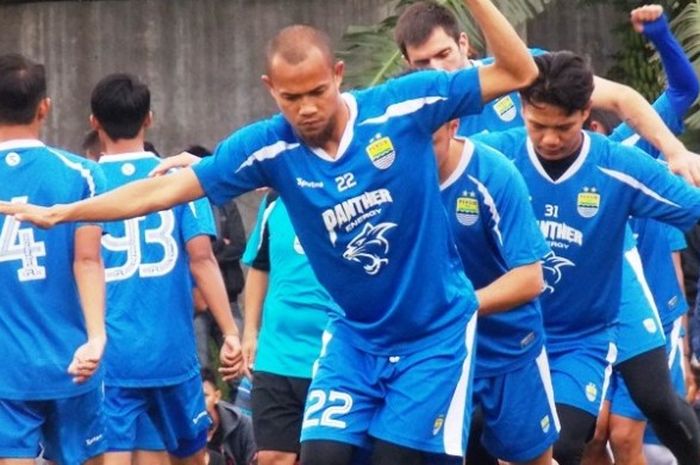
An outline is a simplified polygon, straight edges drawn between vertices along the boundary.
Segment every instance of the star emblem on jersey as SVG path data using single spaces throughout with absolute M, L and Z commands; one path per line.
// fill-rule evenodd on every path
M 600 195 L 595 188 L 584 187 L 582 192 L 579 193 L 577 197 L 577 213 L 584 218 L 591 218 L 597 214 L 600 206 Z
M 375 226 L 370 223 L 366 223 L 359 234 L 352 239 L 348 244 L 342 256 L 348 260 L 360 263 L 367 274 L 372 275 L 376 275 L 389 260 L 386 256 L 389 250 L 389 241 L 383 236 L 387 231 L 397 226 L 395 223 L 381 223 Z
M 507 95 L 499 99 L 493 104 L 493 108 L 496 113 L 501 120 L 505 122 L 509 122 L 513 120 L 517 115 L 517 109 L 511 97 Z
M 392 142 L 390 138 L 385 136 L 381 136 L 381 134 L 376 134 L 370 141 L 369 145 L 366 147 L 366 151 L 372 164 L 377 168 L 384 170 L 389 168 L 393 163 L 395 159 L 395 150 Z
M 563 273 L 562 268 L 571 266 L 572 267 L 576 265 L 569 260 L 563 257 L 558 256 L 553 252 L 551 252 L 544 257 L 543 268 L 544 278 L 545 284 L 543 292 L 555 293 L 555 285 L 561 281 Z
M 476 223 L 479 217 L 479 206 L 478 201 L 474 192 L 468 192 L 464 191 L 461 196 L 457 198 L 456 205 L 456 217 L 459 223 L 465 226 L 471 226 Z
M 21 158 L 19 154 L 15 152 L 11 152 L 6 155 L 5 161 L 8 166 L 13 167 L 17 166 L 21 161 Z

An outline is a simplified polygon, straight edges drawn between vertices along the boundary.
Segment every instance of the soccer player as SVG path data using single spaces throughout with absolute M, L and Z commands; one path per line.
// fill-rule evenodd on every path
M 157 450 L 164 445 L 174 463 L 202 463 L 209 422 L 204 404 L 199 365 L 195 348 L 192 314 L 193 305 L 191 273 L 226 338 L 221 353 L 222 365 L 228 367 L 241 361 L 237 330 L 230 311 L 224 285 L 211 248 L 211 238 L 215 233 L 211 209 L 205 199 L 125 221 L 105 223 L 105 235 L 102 240 L 106 269 L 108 313 L 107 324 L 110 340 L 105 351 L 105 409 L 108 437 L 108 451 L 104 461 L 109 464 L 130 464 L 133 451 Z M 90 123 L 97 132 L 104 149 L 100 162 L 106 177 L 108 190 L 146 176 L 160 161 L 153 153 L 144 151 L 144 135 L 152 120 L 149 88 L 131 75 L 112 74 L 102 79 L 92 91 Z
M 430 1 L 413 3 L 400 15 L 395 32 L 395 40 L 408 64 L 413 68 L 432 68 L 453 71 L 464 67 L 479 66 L 490 62 L 491 58 L 475 61 L 468 59 L 469 43 L 466 34 L 460 31 L 456 18 L 447 8 Z M 596 76 L 592 101 L 593 107 L 611 110 L 660 150 L 664 154 L 672 169 L 700 186 L 700 158 L 687 151 L 683 145 L 664 124 L 662 120 L 639 93 L 629 87 Z M 523 126 L 520 97 L 516 91 L 487 103 L 481 113 L 460 118 L 459 134 L 465 136 L 485 131 L 500 131 Z M 533 50 L 532 54 L 540 54 L 542 50 Z
M 3 464 L 31 465 L 39 452 L 39 442 L 43 444 L 44 456 L 59 464 L 99 463 L 106 446 L 101 393 L 102 372 L 100 364 L 106 339 L 104 321 L 104 271 L 100 254 L 101 226 L 91 223 L 74 223 L 62 225 L 49 231 L 39 230 L 10 216 L 0 215 L 0 280 L 2 284 L 0 319 L 0 460 Z M 104 182 L 99 169 L 94 163 L 64 151 L 48 147 L 39 140 L 40 130 L 49 113 L 51 102 L 47 97 L 44 67 L 20 55 L 8 54 L 0 56 L 0 199 L 6 202 L 45 205 L 71 202 L 94 196 L 102 190 Z
M 303 248 L 293 228 L 285 205 L 275 192 L 268 192 L 262 200 L 255 227 L 250 236 L 243 259 L 244 263 L 250 267 L 244 292 L 245 326 L 242 344 L 245 368 L 252 381 L 252 416 L 258 453 L 257 457 L 259 465 L 293 465 L 297 459 L 304 406 L 312 376 L 312 367 L 320 354 L 322 337 L 330 313 L 339 314 L 340 310 L 314 275 Z
M 524 180 L 507 158 L 491 148 L 467 139 L 453 137 L 459 122 L 454 120 L 443 127 L 433 136 L 443 200 L 466 274 L 475 286 L 480 304 L 477 331 L 477 345 L 473 387 L 475 404 L 481 406 L 484 419 L 483 443 L 491 455 L 511 463 L 548 465 L 552 463 L 552 445 L 558 437 L 559 421 L 554 406 L 552 387 L 544 341 L 545 337 L 540 305 L 536 298 L 544 288 L 541 262 L 551 251 L 544 240 L 534 216 Z
M 518 129 L 478 137 L 511 157 L 526 180 L 541 229 L 554 252 L 544 264 L 547 290 L 541 297 L 557 408 L 562 425 L 560 438 L 554 448 L 554 457 L 562 465 L 579 463 L 584 444 L 592 433 L 606 383 L 608 367 L 615 354 L 612 331 L 618 313 L 624 230 L 628 216 L 651 217 L 688 229 L 700 216 L 700 191 L 685 184 L 643 152 L 608 141 L 604 136 L 581 131 L 590 110 L 590 97 L 593 87 L 593 77 L 583 59 L 569 52 L 558 52 L 535 57 L 541 74 L 535 84 L 521 91 L 526 130 Z M 697 463 L 699 451 L 690 448 L 679 451 L 679 463 Z
M 283 114 L 240 129 L 220 144 L 213 157 L 173 174 L 128 185 L 93 202 L 48 208 L 2 204 L 0 210 L 48 226 L 58 221 L 84 220 L 92 216 L 108 219 L 139 215 L 207 194 L 216 204 L 259 186 L 273 186 L 283 199 L 316 276 L 345 314 L 334 323 L 309 392 L 302 430 L 301 463 L 306 464 L 347 464 L 354 448 L 374 440 L 374 464 L 421 463 L 426 452 L 462 457 L 466 438 L 467 395 L 477 301 L 453 245 L 438 188 L 435 160 L 431 152 L 432 133 L 449 120 L 481 109 L 483 103 L 529 83 L 537 73 L 531 57 L 513 29 L 489 0 L 464 1 L 483 30 L 496 58 L 492 65 L 450 73 L 434 71 L 414 74 L 359 92 L 340 94 L 343 64 L 334 60 L 329 39 L 322 32 L 306 26 L 291 26 L 280 31 L 268 45 L 265 83 Z
M 627 376 L 637 376 L 642 384 L 654 365 L 654 372 L 664 372 L 664 376 L 655 376 L 656 380 L 651 389 L 636 393 L 635 400 L 658 417 L 668 417 L 669 413 L 678 412 L 684 423 L 695 422 L 691 407 L 674 395 L 666 366 L 672 367 L 674 386 L 684 395 L 685 388 L 680 363 L 682 359 L 679 343 L 680 319 L 688 310 L 677 277 L 672 252 L 685 247 L 684 237 L 678 230 L 649 219 L 634 219 L 631 223 L 638 240 L 639 251 L 655 306 L 659 310 L 666 339 L 665 344 L 655 345 L 653 352 L 638 350 L 626 358 L 620 357 L 611 385 L 610 423 L 604 407 L 596 436 L 608 436 L 600 428 L 610 427 L 610 440 L 616 464 L 643 463 L 642 447 L 646 418 L 632 400 L 619 370 L 627 370 Z M 633 27 L 651 41 L 659 52 L 668 80 L 668 87 L 654 103 L 654 108 L 675 133 L 681 133 L 684 116 L 698 94 L 698 80 L 687 57 L 671 32 L 660 5 L 648 5 L 633 10 L 630 15 Z M 653 338 L 656 334 L 648 334 L 651 326 L 639 318 L 640 308 L 629 308 L 631 314 L 623 314 L 624 305 L 621 310 L 618 343 L 619 348 L 626 344 L 641 350 L 640 341 Z M 610 138 L 628 145 L 637 145 L 656 158 L 660 155 L 656 149 L 637 135 L 627 124 L 617 127 Z M 595 120 L 590 124 L 608 134 L 613 128 Z M 639 330 L 625 331 L 631 321 L 644 323 Z M 665 429 L 657 427 L 664 438 L 676 439 L 675 435 L 667 435 Z M 604 451 L 602 443 L 598 449 L 598 454 Z M 628 332 L 630 337 L 622 339 Z

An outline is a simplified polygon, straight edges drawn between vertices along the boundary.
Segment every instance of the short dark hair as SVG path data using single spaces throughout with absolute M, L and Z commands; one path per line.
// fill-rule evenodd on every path
M 554 105 L 562 109 L 569 115 L 577 111 L 584 110 L 589 104 L 594 86 L 593 73 L 588 63 L 584 58 L 569 51 L 561 51 L 547 53 L 533 57 L 539 70 L 539 75 L 533 84 L 520 91 L 521 96 L 524 101 L 535 106 L 546 104 Z
M 33 61 L 19 54 L 5 54 L 0 57 L 0 124 L 21 125 L 31 124 L 35 117 L 39 103 L 46 97 L 46 80 L 44 66 Z
M 585 129 L 590 129 L 591 123 L 596 121 L 604 127 L 608 135 L 619 125 L 623 122 L 618 115 L 611 111 L 597 108 L 593 108 L 591 111 L 589 116 L 584 125 Z
M 443 29 L 447 35 L 451 37 L 458 43 L 461 31 L 457 20 L 450 10 L 443 6 L 430 1 L 422 1 L 413 4 L 406 8 L 399 18 L 394 33 L 394 38 L 404 57 L 408 58 L 407 51 L 407 46 L 419 46 L 423 44 L 428 40 L 435 29 L 439 27 Z
M 101 144 L 99 138 L 97 131 L 93 129 L 88 132 L 84 137 L 81 148 L 84 153 L 90 152 L 95 154 L 99 154 L 102 150 Z
M 319 50 L 330 66 L 332 66 L 335 60 L 331 41 L 328 35 L 324 32 L 311 26 L 298 24 L 286 27 L 282 29 L 267 43 L 266 50 L 266 67 L 269 75 L 271 71 L 271 64 L 274 58 L 279 55 L 287 62 L 293 65 L 300 63 L 306 59 L 311 48 L 315 48 Z
M 194 144 L 187 147 L 184 151 L 194 155 L 200 158 L 204 158 L 212 155 L 211 150 L 201 145 Z
M 101 80 L 92 91 L 91 100 L 91 107 L 92 113 L 111 140 L 132 139 L 138 134 L 150 110 L 150 92 L 147 86 L 130 74 L 116 73 L 107 76 Z
M 206 367 L 201 368 L 201 373 L 202 383 L 207 382 L 211 383 L 214 388 L 218 390 L 216 376 L 212 370 Z

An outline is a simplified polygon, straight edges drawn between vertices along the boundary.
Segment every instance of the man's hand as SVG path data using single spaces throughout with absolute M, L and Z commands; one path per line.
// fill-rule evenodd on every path
M 61 218 L 59 206 L 49 207 L 42 207 L 29 204 L 13 202 L 0 202 L 0 214 L 12 216 L 19 221 L 26 221 L 31 223 L 38 227 L 45 229 L 49 229 L 59 223 Z
M 668 164 L 670 170 L 686 179 L 691 185 L 700 186 L 700 155 L 696 154 L 685 149 L 682 151 L 677 153 L 672 157 L 665 154 Z
M 220 352 L 220 366 L 219 371 L 224 381 L 228 381 L 239 377 L 243 368 L 243 359 L 241 351 L 241 344 L 238 335 L 225 335 Z
M 257 343 L 258 335 L 256 331 L 249 331 L 246 327 L 242 343 L 243 367 L 243 372 L 248 378 L 252 379 L 252 369 L 253 371 L 257 350 Z
M 634 30 L 638 33 L 642 33 L 644 30 L 644 24 L 655 21 L 663 15 L 663 6 L 654 4 L 652 5 L 647 5 L 634 9 L 630 13 L 630 17 Z
M 77 349 L 74 354 L 73 358 L 67 370 L 69 374 L 73 375 L 73 381 L 76 383 L 82 383 L 88 380 L 97 370 L 103 353 L 106 340 L 105 336 L 91 338 Z
M 188 167 L 193 165 L 200 161 L 200 158 L 188 152 L 182 152 L 180 154 L 163 159 L 160 164 L 153 169 L 148 175 L 151 177 L 159 176 L 167 173 L 172 169 Z

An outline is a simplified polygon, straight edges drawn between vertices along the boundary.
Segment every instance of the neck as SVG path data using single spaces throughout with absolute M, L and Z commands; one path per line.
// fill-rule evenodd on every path
M 347 125 L 349 123 L 350 113 L 348 106 L 344 99 L 339 94 L 340 104 L 336 124 L 332 134 L 330 138 L 320 146 L 331 158 L 336 158 L 341 140 Z
M 452 175 L 459 165 L 464 147 L 464 141 L 456 138 L 450 139 L 448 152 L 446 156 L 438 160 L 439 181 L 441 183 L 448 179 Z
M 128 139 L 120 139 L 116 141 L 113 141 L 106 137 L 102 139 L 102 142 L 104 150 L 103 155 L 112 155 L 128 153 L 144 152 L 144 142 L 142 138 Z
M 0 142 L 22 139 L 39 139 L 39 129 L 38 125 L 32 124 L 27 125 L 10 125 L 0 126 Z

